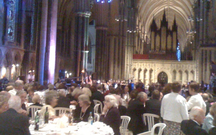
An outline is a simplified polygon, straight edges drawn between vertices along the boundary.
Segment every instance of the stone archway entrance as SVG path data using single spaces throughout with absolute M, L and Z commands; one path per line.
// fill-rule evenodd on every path
M 162 85 L 169 83 L 168 82 L 168 77 L 166 73 L 164 72 L 160 72 L 158 75 L 158 82 Z

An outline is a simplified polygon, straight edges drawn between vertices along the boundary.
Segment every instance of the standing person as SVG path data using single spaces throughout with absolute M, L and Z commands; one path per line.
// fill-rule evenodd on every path
M 203 109 L 206 114 L 206 105 L 202 97 L 198 92 L 199 92 L 199 84 L 195 82 L 192 82 L 189 86 L 189 91 L 190 95 L 192 95 L 188 101 L 187 104 L 187 109 L 189 110 L 193 108 L 195 106 L 197 106 Z
M 19 111 L 21 107 L 21 100 L 19 96 L 11 96 L 8 102 L 9 106 L 9 109 L 5 112 L 0 114 L 0 134 L 3 135 L 30 135 L 29 128 L 29 119 L 28 117 L 18 113 L 18 109 Z
M 187 107 L 186 104 L 186 99 L 182 96 L 179 94 L 181 90 L 181 86 L 179 83 L 175 82 L 172 85 L 172 92 L 168 94 L 165 95 L 162 100 L 161 107 L 161 116 L 164 120 L 164 123 L 167 125 L 164 131 L 165 134 L 168 135 L 180 135 L 180 123 L 183 121 L 181 120 L 185 120 L 189 118 L 188 113 Z
M 144 128 L 145 128 L 142 118 L 143 113 L 145 113 L 145 110 L 144 105 L 147 99 L 147 94 L 143 92 L 139 92 L 135 100 L 132 100 L 129 104 L 127 111 L 127 113 L 126 114 L 131 117 L 131 120 L 128 126 L 128 129 L 132 131 L 134 135 L 136 135 L 136 134 L 144 132 Z

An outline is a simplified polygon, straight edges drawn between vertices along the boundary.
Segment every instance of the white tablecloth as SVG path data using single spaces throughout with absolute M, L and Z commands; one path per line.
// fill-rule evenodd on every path
M 81 122 L 79 123 L 75 123 L 71 125 L 67 126 L 64 128 L 60 128 L 60 125 L 58 124 L 54 124 L 52 123 L 46 124 L 40 127 L 38 131 L 35 131 L 34 129 L 34 125 L 31 125 L 29 128 L 32 135 L 114 135 L 114 133 L 111 127 L 101 122 L 96 122 L 92 125 L 86 122 Z

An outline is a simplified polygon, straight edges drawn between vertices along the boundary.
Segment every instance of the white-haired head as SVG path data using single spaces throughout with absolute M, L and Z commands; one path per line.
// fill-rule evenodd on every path
M 18 96 L 11 96 L 8 102 L 9 106 L 9 108 L 11 108 L 17 111 L 21 109 L 21 98 Z
M 59 89 L 59 93 L 58 91 L 59 96 L 64 96 L 65 97 L 66 96 L 66 92 L 65 89 Z
M 144 103 L 147 99 L 147 94 L 144 92 L 139 92 L 136 98 L 139 100 L 139 101 Z
M 14 88 L 17 90 L 22 90 L 24 85 L 22 80 L 16 80 L 14 84 Z
M 83 94 L 85 94 L 89 96 L 90 98 L 92 95 L 91 90 L 87 87 L 83 87 L 82 90 Z
M 200 124 L 202 124 L 204 121 L 205 117 L 205 113 L 202 108 L 201 108 L 197 106 L 196 106 L 192 108 L 189 115 L 189 118 L 196 121 Z
M 115 96 L 111 95 L 106 95 L 105 98 L 105 102 L 109 103 L 110 107 L 117 107 L 118 105 L 117 98 L 116 100 Z

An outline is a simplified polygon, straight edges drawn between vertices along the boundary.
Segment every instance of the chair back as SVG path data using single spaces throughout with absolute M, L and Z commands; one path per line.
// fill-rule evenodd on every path
M 103 105 L 101 101 L 95 99 L 94 101 L 93 99 L 94 105 L 99 104 L 100 105 L 100 109 L 99 113 L 102 113 L 103 107 Z
M 95 113 L 99 114 L 98 111 L 100 104 L 95 104 L 94 109 L 94 115 Z
M 131 119 L 129 116 L 123 116 L 125 115 L 121 116 L 121 120 L 122 120 L 120 128 L 120 131 L 121 135 L 125 135 L 127 130 L 128 125 Z
M 94 113 L 94 122 L 99 121 L 100 117 L 101 116 L 97 113 Z
M 150 131 L 155 123 L 154 123 L 156 118 L 159 119 L 159 116 L 154 114 L 148 113 L 144 113 L 143 116 L 143 118 L 145 125 L 148 123 L 148 130 Z
M 62 115 L 63 114 L 70 113 L 71 111 L 71 109 L 70 108 L 62 107 L 56 107 L 55 109 L 54 107 L 55 113 L 55 115 L 58 116 Z M 57 114 L 58 114 L 59 115 L 57 115 Z
M 151 135 L 155 135 L 155 130 L 158 126 L 159 128 L 158 135 L 162 135 L 163 133 L 164 128 L 165 130 L 166 124 L 164 123 L 158 123 L 154 125 L 151 130 Z
M 28 114 L 31 113 L 30 116 L 31 114 L 31 119 L 35 120 L 33 119 L 35 119 L 36 111 L 41 110 L 42 106 L 38 106 L 32 105 L 33 106 L 28 106 L 27 108 L 27 112 Z

